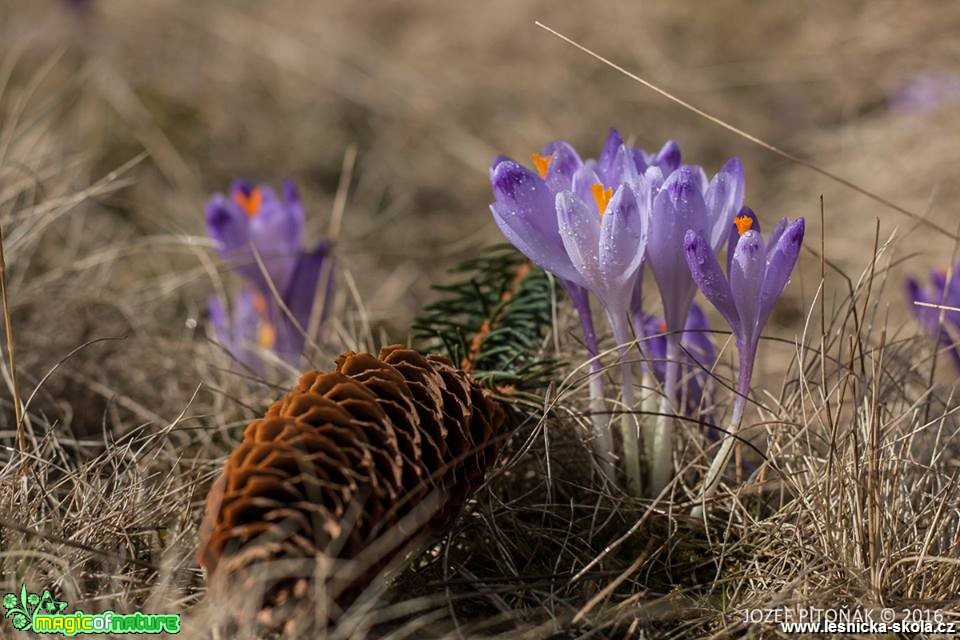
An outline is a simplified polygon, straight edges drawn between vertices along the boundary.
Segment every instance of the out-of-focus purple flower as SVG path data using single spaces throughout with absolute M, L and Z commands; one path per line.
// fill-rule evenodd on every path
M 726 319 L 735 337 L 739 358 L 737 392 L 728 433 L 707 472 L 701 492 L 702 502 L 713 493 L 731 454 L 733 444 L 740 426 L 752 375 L 760 335 L 775 303 L 788 283 L 802 246 L 805 228 L 804 218 L 800 218 L 790 223 L 785 219 L 781 220 L 765 244 L 761 235 L 757 218 L 749 208 L 744 207 L 729 230 L 732 251 L 728 252 L 726 275 L 715 257 L 715 247 L 702 232 L 690 228 L 684 236 L 684 253 L 693 279 L 704 295 Z M 696 507 L 694 514 L 699 516 L 702 507 Z
M 70 9 L 80 14 L 85 14 L 93 9 L 93 0 L 62 0 L 65 5 Z
M 254 185 L 244 180 L 235 180 L 226 197 L 218 193 L 209 200 L 206 217 L 208 232 L 217 244 L 217 250 L 222 260 L 244 278 L 245 284 L 233 302 L 232 313 L 228 315 L 220 299 L 211 299 L 209 306 L 210 316 L 218 339 L 239 361 L 258 369 L 265 351 L 271 351 L 288 363 L 295 364 L 300 356 L 319 293 L 326 293 L 319 312 L 326 313 L 329 308 L 334 272 L 328 244 L 322 241 L 310 250 L 304 250 L 302 237 L 304 213 L 299 193 L 291 181 L 284 181 L 282 199 L 267 185 Z M 320 278 L 325 271 L 327 280 L 320 287 Z M 256 259 L 258 255 L 263 264 L 262 270 Z
M 906 281 L 907 297 L 911 304 L 911 310 L 924 331 L 939 342 L 939 346 L 946 347 L 956 368 L 960 371 L 960 349 L 957 342 L 960 335 L 960 311 L 952 310 L 960 307 L 960 261 L 954 267 L 948 281 L 946 270 L 932 270 L 931 275 L 931 287 L 922 287 L 916 279 L 908 277 Z M 924 305 L 937 305 L 951 308 L 943 309 Z
M 265 267 L 266 275 L 279 292 L 285 290 L 296 267 L 298 253 L 301 249 L 304 212 L 299 194 L 294 184 L 288 180 L 284 182 L 282 200 L 269 185 L 253 185 L 246 180 L 238 179 L 231 186 L 227 195 L 215 194 L 208 203 L 206 215 L 208 233 L 218 244 L 218 252 L 222 260 L 261 288 L 270 289 L 257 260 L 257 254 Z
M 960 103 L 960 75 L 938 70 L 929 70 L 913 76 L 889 94 L 889 106 L 895 111 L 905 114 L 924 114 L 935 110 L 946 105 Z
M 709 420 L 709 399 L 705 396 L 710 380 L 708 372 L 716 361 L 716 350 L 709 333 L 710 329 L 707 318 L 700 306 L 694 303 L 691 307 L 681 340 L 682 353 L 680 369 L 680 397 L 687 414 L 693 416 L 700 414 L 702 419 Z M 649 314 L 643 321 L 642 332 L 645 354 L 650 360 L 650 369 L 659 383 L 664 384 L 666 379 L 667 327 L 664 319 Z

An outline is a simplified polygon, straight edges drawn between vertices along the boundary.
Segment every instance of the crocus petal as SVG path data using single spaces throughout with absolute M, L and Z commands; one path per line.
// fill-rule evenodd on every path
M 706 191 L 704 198 L 707 208 L 712 218 L 712 226 L 710 238 L 710 242 L 715 252 L 719 250 L 735 214 L 740 211 L 743 204 L 744 192 L 744 173 L 742 165 L 739 159 L 735 157 L 727 161 L 710 183 Z
M 801 249 L 805 230 L 805 220 L 801 217 L 788 225 L 768 257 L 763 283 L 760 293 L 760 302 L 761 308 L 758 325 L 758 331 L 765 323 L 775 303 L 788 283 Z
M 298 222 L 301 230 L 305 216 L 302 199 L 298 187 L 291 179 L 287 178 L 283 180 L 282 188 L 283 200 L 290 213 Z
M 684 165 L 681 167 L 687 175 L 687 180 L 696 186 L 694 187 L 700 195 L 703 197 L 705 196 L 709 187 L 709 180 L 705 171 L 700 165 Z
M 944 305 L 957 307 L 960 302 L 960 274 L 955 267 L 950 274 L 948 280 L 945 270 L 937 272 L 937 280 L 943 284 L 937 286 L 943 293 L 942 300 Z M 947 315 L 954 313 L 948 311 Z
M 506 162 L 513 162 L 509 157 L 502 155 L 497 155 L 491 163 L 488 173 L 491 184 L 493 184 L 495 172 L 497 168 L 501 163 Z
M 681 151 L 678 143 L 673 140 L 668 140 L 653 158 L 651 164 L 660 168 L 664 175 L 668 175 L 677 169 L 681 164 Z
M 600 154 L 598 157 L 596 171 L 604 183 L 613 187 L 613 182 L 607 178 L 619 150 L 623 145 L 623 140 L 616 128 L 611 128 L 609 132 Z
M 574 173 L 583 165 L 583 161 L 571 145 L 561 139 L 546 144 L 542 154 L 551 158 L 545 179 L 548 188 L 555 194 L 571 188 Z
M 611 299 L 607 301 L 607 306 L 620 306 L 624 312 L 629 309 L 636 276 L 645 256 L 646 242 L 646 228 L 632 188 L 627 185 L 621 185 L 612 198 L 602 219 L 599 242 L 599 268 L 601 277 Z
M 329 245 L 325 242 L 321 242 L 312 251 L 302 252 L 299 256 L 289 284 L 283 296 L 284 301 L 291 313 L 305 331 L 308 327 L 311 315 L 319 295 L 325 294 L 329 298 L 330 292 L 318 291 L 319 278 L 329 256 Z
M 678 330 L 683 327 L 689 307 L 696 291 L 681 250 L 684 245 L 684 234 L 691 229 L 699 233 L 706 233 L 707 215 L 704 201 L 700 190 L 701 174 L 694 167 L 683 166 L 668 177 L 654 199 L 648 232 L 647 257 L 663 301 L 665 321 L 672 330 Z
M 213 327 L 215 336 L 219 343 L 229 350 L 231 346 L 231 342 L 227 317 L 226 312 L 220 299 L 215 296 L 211 296 L 208 300 L 208 310 L 211 326 Z
M 635 194 L 637 198 L 638 205 L 648 225 L 651 219 L 654 203 L 654 199 L 662 187 L 664 180 L 664 175 L 659 167 L 653 166 L 647 169 L 639 178 L 635 186 Z
M 735 223 L 731 222 L 729 232 L 726 259 L 726 272 L 729 276 L 731 264 L 736 246 L 740 236 L 739 229 Z M 761 231 L 759 220 L 752 210 L 748 206 L 743 206 L 738 213 L 736 217 L 748 217 L 751 221 L 750 229 L 755 229 L 759 234 Z
M 729 276 L 729 284 L 741 323 L 741 330 L 737 338 L 747 344 L 754 344 L 760 332 L 761 327 L 758 323 L 760 315 L 760 292 L 764 282 L 764 273 L 766 264 L 766 254 L 762 237 L 758 232 L 749 229 L 740 238 L 736 246 Z
M 605 185 L 616 188 L 619 184 L 628 183 L 632 184 L 637 181 L 640 175 L 633 157 L 633 153 L 626 145 L 622 145 L 614 156 L 603 179 Z
M 595 171 L 596 163 L 592 161 L 588 161 L 575 172 L 573 176 L 571 189 L 582 200 L 587 203 L 594 203 L 593 186 L 597 184 L 603 184 L 601 179 Z
M 251 248 L 251 231 L 248 217 L 238 205 L 220 194 L 215 194 L 209 202 L 206 211 L 206 223 L 208 235 L 216 242 L 218 254 L 223 262 L 252 281 L 259 281 L 260 277 Z
M 254 186 L 252 182 L 243 178 L 235 178 L 232 182 L 228 192 L 229 198 L 233 199 L 236 195 L 241 194 L 244 196 L 248 196 L 252 193 Z
M 937 317 L 938 311 L 930 307 L 924 306 L 926 304 L 934 304 L 925 289 L 914 279 L 908 277 L 906 281 L 907 295 L 910 302 L 911 311 L 926 332 L 932 335 L 936 335 L 938 321 Z M 924 304 L 916 304 L 917 302 L 924 303 Z
M 573 192 L 565 191 L 557 195 L 556 204 L 560 235 L 569 258 L 587 288 L 599 295 L 605 288 L 599 265 L 600 218 L 595 206 L 589 206 Z
M 543 234 L 556 234 L 557 226 L 554 205 L 554 196 L 547 187 L 546 183 L 536 174 L 522 165 L 511 160 L 507 160 L 498 164 L 492 172 L 491 179 L 495 201 L 525 219 L 532 226 L 540 229 Z
M 215 194 L 208 203 L 206 211 L 206 223 L 209 236 L 216 242 L 222 258 L 226 259 L 239 249 L 247 247 L 250 240 L 250 231 L 247 217 L 240 207 L 220 194 Z
M 946 285 L 946 273 L 940 269 L 930 269 L 930 277 L 934 287 L 938 293 L 943 295 Z M 942 295 L 937 298 L 942 299 Z
M 303 220 L 285 206 L 269 186 L 260 186 L 262 201 L 259 211 L 251 217 L 249 223 L 251 239 L 264 264 L 268 276 L 279 291 L 283 291 L 287 286 L 296 264 L 296 257 L 301 247 Z M 258 269 L 258 280 L 263 279 L 256 264 L 253 269 Z
M 782 218 L 777 224 L 773 231 L 770 234 L 767 239 L 766 247 L 768 255 L 776 246 L 787 227 L 789 222 L 786 218 Z
M 735 334 L 739 333 L 741 324 L 739 313 L 735 304 L 729 282 L 722 272 L 718 261 L 709 244 L 700 232 L 689 230 L 684 236 L 684 255 L 692 278 L 704 295 L 717 309 L 726 320 Z
M 582 279 L 571 263 L 559 234 L 554 197 L 543 180 L 526 168 L 511 160 L 505 160 L 496 165 L 492 173 L 492 184 L 496 201 L 491 207 L 496 223 L 508 240 L 535 263 L 558 277 L 582 284 Z
M 245 287 L 235 298 L 230 330 L 231 334 L 230 347 L 232 355 L 241 362 L 257 370 L 260 370 L 260 361 L 257 354 L 259 333 L 263 316 L 258 306 L 262 308 L 269 306 L 269 299 L 249 288 Z
M 535 227 L 526 217 L 499 203 L 495 203 L 490 206 L 495 222 L 508 241 L 529 259 L 545 270 L 562 279 L 569 280 L 579 285 L 583 285 L 583 279 L 576 270 L 567 255 L 558 231 L 556 234 L 545 234 L 541 227 Z

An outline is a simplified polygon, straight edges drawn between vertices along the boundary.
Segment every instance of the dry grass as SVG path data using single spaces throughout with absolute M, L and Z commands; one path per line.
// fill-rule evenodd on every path
M 545 400 L 546 417 L 518 428 L 492 478 L 454 530 L 415 557 L 384 595 L 348 613 L 327 628 L 328 638 L 404 637 L 619 638 L 645 630 L 647 637 L 776 636 L 773 627 L 749 630 L 740 623 L 745 610 L 760 607 L 915 607 L 960 612 L 960 526 L 955 382 L 907 314 L 900 278 L 956 255 L 955 241 L 852 191 L 774 156 L 639 87 L 532 26 L 537 18 L 725 120 L 954 231 L 960 115 L 955 104 L 914 117 L 887 109 L 886 94 L 928 67 L 958 72 L 960 10 L 955 7 L 884 2 L 764 4 L 725 0 L 704 7 L 678 2 L 608 3 L 590 10 L 549 2 L 441 5 L 425 0 L 343 4 L 286 0 L 268 3 L 102 2 L 80 21 L 53 4 L 0 2 L 0 208 L 26 452 L 18 453 L 12 375 L 3 349 L 0 425 L 0 588 L 55 586 L 72 609 L 183 612 L 185 636 L 205 638 L 227 609 L 209 601 L 193 556 L 202 498 L 244 424 L 292 382 L 296 371 L 279 369 L 257 381 L 207 339 L 205 297 L 232 288 L 202 233 L 204 199 L 238 173 L 271 182 L 290 174 L 305 187 L 311 238 L 320 237 L 330 221 L 347 148 L 358 147 L 338 250 L 345 269 L 331 321 L 310 361 L 323 368 L 338 352 L 407 339 L 410 322 L 452 263 L 499 237 L 489 219 L 485 167 L 497 152 L 522 157 L 557 135 L 593 152 L 611 123 L 649 147 L 675 136 L 689 158 L 715 168 L 726 155 L 741 155 L 748 171 L 748 200 L 766 224 L 783 214 L 808 216 L 807 252 L 770 325 L 744 430 L 743 467 L 715 496 L 708 528 L 686 516 L 710 441 L 692 425 L 675 452 L 684 474 L 658 502 L 631 500 L 590 475 L 581 412 L 587 405 L 574 319 L 563 305 L 546 349 L 574 364 Z M 732 344 L 726 346 L 716 369 L 718 424 L 727 408 Z

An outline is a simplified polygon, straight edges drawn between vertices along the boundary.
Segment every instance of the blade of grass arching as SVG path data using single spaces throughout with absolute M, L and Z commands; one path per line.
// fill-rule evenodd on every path
M 12 330 L 12 323 L 9 305 L 9 298 L 6 281 L 6 266 L 3 248 L 3 232 L 2 225 L 0 225 L 0 300 L 2 300 L 2 308 L 9 366 L 16 423 L 17 443 L 22 456 L 26 450 L 23 417 L 23 412 L 17 379 L 15 345 Z
M 684 108 L 782 158 L 805 167 L 866 197 L 877 202 L 934 230 L 949 238 L 957 240 L 960 236 L 933 222 L 922 215 L 899 205 L 875 193 L 812 162 L 794 155 L 745 131 L 726 122 L 679 98 L 624 68 L 565 35 L 547 26 L 539 21 L 535 21 L 535 25 L 539 27 L 633 80 L 663 96 Z
M 328 303 L 332 302 L 331 295 L 334 285 L 334 249 L 339 239 L 350 186 L 353 176 L 357 155 L 357 145 L 351 145 L 346 150 L 343 157 L 339 179 L 327 231 L 328 255 L 322 266 L 315 293 L 313 306 L 307 323 L 305 339 L 309 335 L 313 341 L 317 340 L 321 322 L 329 313 Z M 319 357 L 318 353 L 312 353 L 312 357 Z

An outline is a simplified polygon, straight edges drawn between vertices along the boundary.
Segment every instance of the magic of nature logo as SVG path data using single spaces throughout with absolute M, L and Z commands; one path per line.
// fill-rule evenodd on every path
M 81 634 L 116 634 L 135 633 L 139 634 L 180 633 L 180 614 L 150 614 L 138 612 L 127 614 L 119 614 L 112 611 L 90 614 L 79 611 L 64 614 L 68 602 L 55 599 L 49 589 L 44 589 L 40 594 L 28 592 L 26 586 L 22 585 L 19 594 L 8 593 L 3 596 L 2 603 L 5 610 L 5 618 L 9 619 L 13 627 L 19 631 L 70 636 Z

